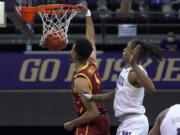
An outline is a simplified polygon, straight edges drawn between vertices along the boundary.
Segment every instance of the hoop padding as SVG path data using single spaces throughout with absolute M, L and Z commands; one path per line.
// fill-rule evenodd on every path
M 32 23 L 36 15 L 36 13 L 38 13 L 42 20 L 43 24 L 43 34 L 41 38 L 40 45 L 41 46 L 46 46 L 45 43 L 45 37 L 46 39 L 47 35 L 51 35 L 56 37 L 58 36 L 62 41 L 66 41 L 66 45 L 68 42 L 67 33 L 71 19 L 80 12 L 80 8 L 76 5 L 58 4 L 54 4 L 52 5 L 43 5 L 36 7 L 23 7 L 21 13 L 22 11 L 22 17 L 23 21 L 27 22 Z M 57 31 L 56 33 L 53 31 Z

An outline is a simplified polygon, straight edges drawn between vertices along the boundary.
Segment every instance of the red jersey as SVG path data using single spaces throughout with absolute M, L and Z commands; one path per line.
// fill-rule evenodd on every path
M 88 82 L 89 82 L 92 93 L 93 94 L 101 94 L 102 92 L 101 84 L 101 80 L 100 77 L 99 72 L 96 65 L 93 62 L 89 61 L 88 60 L 87 64 L 80 69 L 73 78 L 72 84 L 72 88 L 73 90 L 73 84 L 75 79 L 79 77 L 82 77 L 88 80 Z M 83 104 L 78 94 L 76 93 L 72 90 L 73 99 L 74 108 L 76 113 L 79 115 L 83 114 L 86 110 L 86 109 Z M 107 110 L 105 107 L 105 105 L 101 102 L 96 102 L 97 107 L 99 111 L 99 112 L 103 112 Z

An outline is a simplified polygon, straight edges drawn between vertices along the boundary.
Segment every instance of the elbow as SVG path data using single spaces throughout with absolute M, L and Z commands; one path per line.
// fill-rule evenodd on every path
M 99 115 L 99 111 L 96 111 L 92 114 L 94 114 L 93 117 L 94 115 L 94 119 L 98 117 Z
M 95 119 L 99 116 L 99 112 L 97 111 L 92 111 L 90 114 L 91 120 L 94 120 Z

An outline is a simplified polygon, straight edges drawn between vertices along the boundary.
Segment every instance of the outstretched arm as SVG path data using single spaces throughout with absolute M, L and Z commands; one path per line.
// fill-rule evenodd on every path
M 161 135 L 160 130 L 160 126 L 162 121 L 167 113 L 169 109 L 165 109 L 167 110 L 162 111 L 158 116 L 156 119 L 155 123 L 149 134 L 150 135 Z
M 94 26 L 91 15 L 91 12 L 88 8 L 81 4 L 78 5 L 80 6 L 82 11 L 83 11 L 86 16 L 86 38 L 91 42 L 93 49 L 93 50 L 89 59 L 95 63 L 97 64 L 96 56 L 96 52 L 95 39 L 95 31 Z
M 98 94 L 94 95 L 90 94 L 83 94 L 84 97 L 88 100 L 96 101 L 100 101 L 104 102 L 110 100 L 112 100 L 114 97 L 114 91 L 110 91 L 112 92 L 102 94 Z

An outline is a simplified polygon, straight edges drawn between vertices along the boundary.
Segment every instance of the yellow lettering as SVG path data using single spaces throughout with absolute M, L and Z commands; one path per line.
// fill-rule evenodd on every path
M 145 68 L 148 67 L 152 62 L 153 61 L 149 58 L 141 65 Z
M 36 67 L 34 67 L 30 69 L 31 73 L 31 75 L 28 79 L 28 77 L 26 77 L 28 68 L 30 63 L 34 63 L 34 66 L 40 66 L 41 62 L 41 59 L 28 59 L 23 62 L 19 77 L 20 80 L 24 82 L 32 82 L 36 81 L 39 69 L 39 67 L 34 68 Z
M 106 81 L 109 77 L 111 73 L 112 65 L 115 60 L 115 58 L 109 58 L 106 60 L 106 64 L 105 69 L 103 73 L 104 73 L 102 77 L 102 81 Z
M 157 69 L 155 77 L 154 76 L 153 81 L 160 81 L 162 77 L 163 70 L 165 66 L 166 59 L 163 59 L 159 64 Z
M 41 67 L 40 75 L 39 76 L 39 80 L 45 82 L 51 82 L 55 80 L 57 78 L 60 65 L 60 60 L 58 59 L 48 59 L 44 61 Z M 54 65 L 52 69 L 51 76 L 47 78 L 46 75 L 48 71 L 47 69 L 49 64 L 51 63 L 54 63 Z
M 180 81 L 180 72 L 180 67 L 174 67 L 175 62 L 180 62 L 180 58 L 169 58 L 168 61 L 169 61 L 167 69 L 167 71 L 164 78 L 163 77 L 163 81 Z M 173 78 L 171 77 L 173 72 L 175 72 L 179 73 L 179 74 L 177 74 L 176 78 Z
M 76 70 L 75 69 L 75 64 L 73 63 L 71 63 L 70 66 L 67 77 L 65 79 L 66 82 L 68 82 L 72 81 L 73 76 Z
M 100 64 L 102 60 L 103 59 L 99 58 L 97 60 L 97 66 L 99 67 Z

